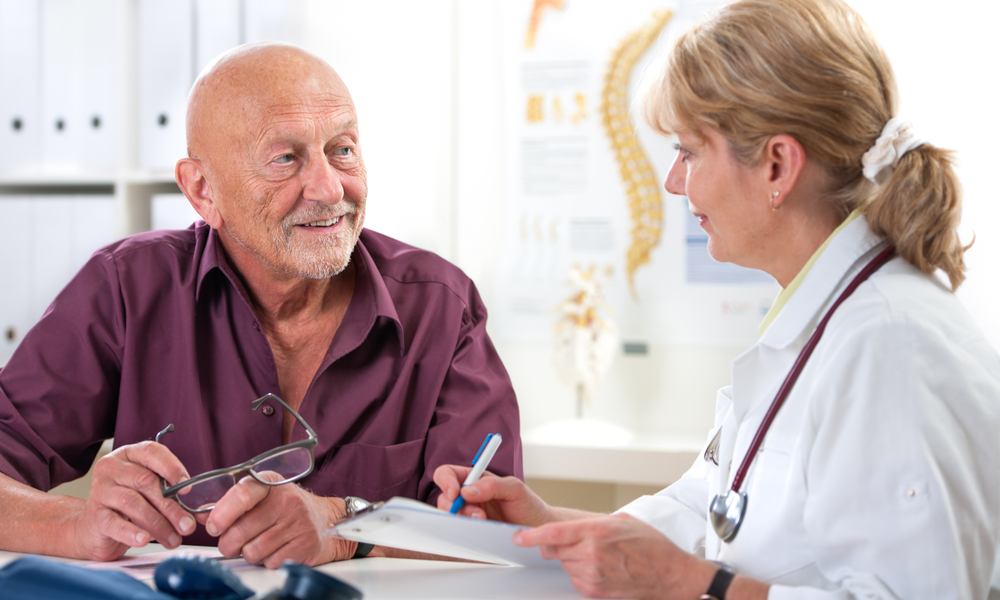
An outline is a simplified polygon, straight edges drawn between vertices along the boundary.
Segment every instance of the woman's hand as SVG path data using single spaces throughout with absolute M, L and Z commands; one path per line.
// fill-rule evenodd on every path
M 697 598 L 706 591 L 718 567 L 681 550 L 660 532 L 647 524 L 626 514 L 548 524 L 532 530 L 517 532 L 514 537 L 515 544 L 525 547 L 538 546 L 543 558 L 560 560 L 563 568 L 570 576 L 574 586 L 585 596 L 607 598 Z
M 494 520 L 534 527 L 558 519 L 551 508 L 520 480 L 513 476 L 499 477 L 486 471 L 479 481 L 463 488 L 462 484 L 472 467 L 449 465 L 442 465 L 435 470 L 434 481 L 442 491 L 437 500 L 438 508 L 448 511 L 460 492 L 467 502 L 458 514 L 476 518 Z

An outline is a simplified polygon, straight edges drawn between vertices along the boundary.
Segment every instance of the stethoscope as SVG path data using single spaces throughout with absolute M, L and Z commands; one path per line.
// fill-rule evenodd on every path
M 740 490 L 744 480 L 765 436 L 775 417 L 795 383 L 821 337 L 830 318 L 842 302 L 852 294 L 861 283 L 893 257 L 895 249 L 894 245 L 889 245 L 864 267 L 846 288 L 820 322 L 802 350 L 778 391 L 759 427 L 727 493 L 715 495 L 710 505 L 710 520 L 715 531 L 721 540 L 728 543 L 734 539 L 743 521 L 747 505 L 747 493 Z M 718 464 L 718 452 L 722 430 L 720 426 L 705 452 L 704 459 Z

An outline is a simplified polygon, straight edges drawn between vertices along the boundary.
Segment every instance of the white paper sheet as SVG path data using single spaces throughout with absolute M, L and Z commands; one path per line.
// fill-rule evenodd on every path
M 386 502 L 383 506 L 336 525 L 325 532 L 345 539 L 402 549 L 504 565 L 555 568 L 560 568 L 559 561 L 542 559 L 537 548 L 522 548 L 514 545 L 512 539 L 514 533 L 527 527 L 454 515 L 414 500 L 396 497 Z

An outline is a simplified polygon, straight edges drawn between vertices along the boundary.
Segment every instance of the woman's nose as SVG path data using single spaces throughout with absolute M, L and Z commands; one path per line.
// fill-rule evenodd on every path
M 671 194 L 682 196 L 686 195 L 686 187 L 685 183 L 686 169 L 684 164 L 681 159 L 681 153 L 679 151 L 664 181 L 664 189 Z

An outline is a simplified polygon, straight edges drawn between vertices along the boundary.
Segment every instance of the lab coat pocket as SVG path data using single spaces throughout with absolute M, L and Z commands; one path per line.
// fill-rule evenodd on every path
M 722 560 L 741 565 L 741 572 L 764 581 L 772 581 L 784 574 L 800 569 L 814 561 L 805 536 L 802 511 L 805 503 L 801 495 L 802 487 L 796 483 L 796 474 L 791 453 L 785 448 L 765 443 L 748 476 L 747 505 L 744 521 L 736 538 L 724 551 Z
M 356 495 L 372 502 L 389 499 L 394 496 L 416 497 L 420 480 L 423 474 L 423 459 L 425 438 L 386 446 L 357 443 L 345 444 L 333 450 L 317 468 L 317 473 L 310 477 L 307 485 L 315 485 L 317 489 L 330 490 L 343 490 L 335 495 Z

